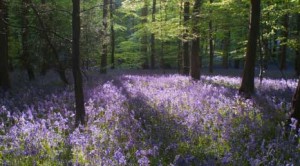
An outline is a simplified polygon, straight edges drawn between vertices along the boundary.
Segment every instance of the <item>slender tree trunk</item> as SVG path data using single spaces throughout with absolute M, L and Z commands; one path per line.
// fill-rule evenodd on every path
M 103 0 L 103 22 L 102 20 L 103 28 L 103 37 L 102 48 L 101 65 L 100 72 L 104 74 L 107 73 L 107 58 L 108 48 L 107 31 L 108 23 L 107 25 L 108 15 L 108 0 Z
M 213 73 L 213 66 L 214 52 L 213 37 L 213 29 L 212 24 L 212 20 L 210 17 L 209 26 L 209 72 L 212 73 Z M 210 8 L 210 16 L 212 16 L 212 11 Z M 210 0 L 210 4 L 214 3 L 213 2 L 213 0 Z
M 194 79 L 199 80 L 200 78 L 200 64 L 199 59 L 200 47 L 199 43 L 200 39 L 200 29 L 199 31 L 200 14 L 201 0 L 195 0 L 194 9 L 193 7 L 192 24 L 192 31 L 194 35 L 198 35 L 192 41 L 192 49 L 190 61 L 191 65 L 190 76 Z
M 203 60 L 202 60 L 205 55 L 205 51 L 204 46 L 205 40 L 202 39 L 204 38 L 200 38 L 200 52 L 199 61 L 200 73 L 201 75 L 201 70 L 203 66 Z
M 154 69 L 155 67 L 155 56 L 156 52 L 155 47 L 155 36 L 153 32 L 151 35 L 151 69 Z M 152 22 L 154 23 L 156 20 L 155 16 L 156 10 L 156 0 L 153 0 L 152 7 Z
M 289 16 L 287 13 L 285 16 L 284 14 L 283 20 L 283 24 L 284 28 L 283 33 L 283 40 L 280 42 L 284 45 L 281 46 L 280 59 L 280 70 L 284 70 L 286 69 L 286 65 L 287 49 L 287 44 L 286 44 L 288 37 L 289 20 Z
M 0 0 L 0 89 L 1 87 L 5 90 L 8 90 L 11 86 L 9 75 L 8 52 L 8 16 L 7 1 L 2 0 L 1 2 Z
M 141 52 L 143 59 L 142 57 L 143 61 L 142 68 L 145 69 L 149 69 L 149 64 L 148 53 L 147 49 L 148 51 L 148 38 L 147 34 L 146 27 L 144 27 L 143 36 L 142 34 L 141 43 Z M 148 4 L 147 0 L 144 0 L 144 8 L 143 6 L 141 14 L 142 18 L 142 20 L 141 21 L 144 26 L 147 22 L 148 10 Z
M 182 42 L 183 46 L 183 57 L 182 55 L 183 63 L 183 73 L 184 75 L 188 75 L 189 73 L 190 64 L 189 63 L 190 59 L 189 58 L 189 42 L 187 38 L 188 36 L 188 31 L 187 29 L 184 33 L 183 38 L 184 41 Z M 184 2 L 184 18 L 183 25 L 186 29 L 188 27 L 188 23 L 190 15 L 189 16 L 190 8 L 190 3 L 188 2 Z
M 73 4 L 72 23 L 72 30 L 73 34 L 72 36 L 73 40 L 72 44 L 73 64 L 73 73 L 75 90 L 76 110 L 75 125 L 77 128 L 79 124 L 85 125 L 85 116 L 84 99 L 82 83 L 82 78 L 80 68 L 80 0 L 72 0 Z
M 114 10 L 114 1 L 112 0 L 110 0 L 110 11 L 111 27 L 111 69 L 114 69 L 115 67 L 115 37 L 114 22 L 113 14 Z
M 47 59 L 48 49 L 46 44 L 44 43 L 42 43 L 41 50 L 42 50 L 41 61 L 41 69 L 40 74 L 43 76 L 45 76 L 47 72 L 48 68 Z M 40 37 L 43 38 L 44 38 L 44 32 L 40 32 Z M 41 4 L 44 5 L 45 5 L 46 1 L 45 0 L 41 0 Z M 34 12 L 35 14 L 37 13 L 35 12 Z M 32 5 L 32 2 L 31 3 Z
M 61 80 L 66 84 L 68 84 L 68 81 L 65 72 L 65 70 L 62 64 L 59 60 L 59 56 L 57 50 L 54 45 L 53 45 L 51 40 L 47 32 L 47 28 L 42 18 L 37 10 L 31 0 L 28 0 L 29 4 L 37 18 L 42 30 L 41 35 L 47 43 L 52 51 L 54 55 L 54 57 L 56 64 L 58 72 L 59 75 Z
M 228 67 L 228 63 L 230 48 L 230 31 L 228 31 L 225 36 L 224 43 L 223 58 L 223 68 L 228 69 L 229 65 Z
M 240 59 L 234 59 L 234 67 L 235 69 L 239 69 L 240 67 Z
M 161 41 L 161 54 L 159 64 L 160 62 L 160 69 L 165 69 L 164 55 L 164 48 L 165 42 L 163 41 Z
M 27 71 L 29 79 L 30 80 L 34 80 L 35 78 L 33 67 L 31 64 L 30 60 L 29 45 L 29 30 L 28 26 L 29 22 L 28 18 L 29 16 L 29 0 L 22 0 L 22 55 L 21 60 L 22 58 L 22 63 L 24 67 Z
M 182 62 L 183 64 L 182 59 L 182 43 L 181 45 L 182 41 L 179 39 L 177 42 L 178 46 L 176 47 L 178 47 L 177 60 L 177 69 L 178 67 L 177 72 L 179 73 L 183 73 Z
M 253 93 L 254 93 L 254 84 L 255 64 L 256 54 L 257 42 L 257 38 L 259 34 L 260 11 L 260 0 L 251 0 L 251 9 L 250 24 L 247 47 L 246 58 L 243 74 L 241 86 L 239 90 L 241 94 L 242 93 L 246 94 L 247 97 Z

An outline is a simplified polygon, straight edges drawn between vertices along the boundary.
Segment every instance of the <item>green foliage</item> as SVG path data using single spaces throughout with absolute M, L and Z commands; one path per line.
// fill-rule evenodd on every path
M 152 16 L 152 6 L 153 1 L 147 0 L 114 0 L 114 6 L 113 17 L 108 20 L 109 27 L 113 21 L 117 39 L 115 43 L 117 58 L 126 59 L 128 64 L 123 66 L 129 66 L 131 67 L 140 65 L 141 58 L 140 47 L 142 46 L 136 43 L 141 42 L 142 35 L 147 37 L 149 43 L 151 34 L 155 36 L 155 43 L 169 42 L 175 45 L 164 51 L 160 46 L 155 46 L 156 53 L 163 52 L 168 57 L 172 64 L 175 64 L 179 49 L 176 45 L 178 41 L 191 40 L 196 37 L 200 37 L 203 50 L 201 50 L 202 57 L 207 54 L 204 48 L 208 46 L 209 28 L 209 21 L 212 21 L 213 29 L 213 37 L 215 45 L 215 52 L 224 52 L 223 42 L 228 36 L 226 35 L 230 32 L 229 60 L 238 59 L 242 59 L 245 53 L 248 36 L 248 29 L 250 2 L 246 0 L 224 0 L 202 1 L 199 25 L 200 34 L 193 34 L 191 30 L 191 23 L 190 21 L 183 27 L 183 7 L 182 0 L 165 1 L 166 0 L 157 0 L 156 5 L 156 12 Z M 42 19 L 46 27 L 47 32 L 42 30 L 38 19 L 32 9 L 29 10 L 29 28 L 30 38 L 29 43 L 30 47 L 31 59 L 33 66 L 40 67 L 46 56 L 50 67 L 54 64 L 53 52 L 43 37 L 46 32 L 50 38 L 51 42 L 58 52 L 66 52 L 70 55 L 72 30 L 71 25 L 72 4 L 70 0 L 52 1 L 47 1 L 43 5 L 40 0 L 33 0 L 33 5 L 37 10 Z M 295 0 L 267 0 L 262 2 L 261 9 L 261 38 L 269 43 L 285 39 L 282 32 L 286 31 L 283 25 L 283 17 L 289 14 L 289 25 L 288 30 L 289 36 L 286 42 L 281 42 L 281 46 L 286 45 L 291 49 L 290 53 L 300 48 L 299 43 L 297 21 L 297 14 L 299 14 L 300 8 L 299 1 Z M 102 1 L 98 0 L 85 0 L 81 2 L 81 53 L 84 61 L 93 61 L 95 66 L 99 66 L 101 49 L 102 42 L 111 42 L 109 38 L 110 32 L 106 32 L 108 36 L 104 37 L 102 30 Z M 22 34 L 22 23 L 21 0 L 11 0 L 9 3 L 9 55 L 12 61 L 15 66 L 21 66 L 19 60 L 22 53 L 21 32 Z M 142 16 L 142 9 L 146 6 L 148 10 L 147 16 Z M 194 3 L 194 0 L 189 0 L 190 4 L 190 16 L 191 16 Z M 187 37 L 183 38 L 183 32 L 187 33 Z M 148 53 L 150 56 L 150 45 L 148 45 Z M 288 59 L 292 59 L 293 54 L 290 54 Z M 145 18 L 148 22 L 142 22 Z M 275 47 L 273 43 L 269 47 Z M 155 21 L 152 20 L 154 15 Z

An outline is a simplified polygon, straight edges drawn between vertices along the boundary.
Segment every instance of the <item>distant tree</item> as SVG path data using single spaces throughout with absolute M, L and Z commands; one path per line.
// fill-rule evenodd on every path
M 189 61 L 190 61 L 189 54 L 189 40 L 187 39 L 188 37 L 188 30 L 185 30 L 184 34 L 183 35 L 183 43 L 182 41 L 183 49 L 183 53 L 182 57 L 183 65 L 183 73 L 184 75 L 188 75 L 189 73 L 190 64 Z M 186 29 L 188 26 L 188 22 L 190 18 L 190 3 L 188 2 L 184 2 L 184 10 L 183 14 L 184 16 L 183 25 Z
M 111 23 L 110 28 L 111 26 L 111 69 L 114 69 L 115 67 L 115 37 L 114 22 L 114 15 L 113 17 L 114 7 L 115 7 L 114 4 L 114 0 L 110 0 L 110 18 L 111 22 L 109 23 Z
M 199 55 L 200 51 L 200 47 L 199 43 L 200 39 L 200 32 L 199 25 L 201 2 L 202 4 L 201 0 L 195 0 L 192 17 L 192 32 L 195 36 L 192 41 L 192 49 L 191 56 L 190 60 L 191 64 L 190 74 L 193 79 L 199 80 L 200 78 L 200 60 Z
M 182 40 L 180 40 L 181 35 L 183 38 L 183 33 L 181 33 L 179 37 L 178 35 L 178 46 L 177 61 L 178 73 L 183 73 L 183 59 Z M 180 4 L 179 17 L 179 26 L 183 25 L 182 24 L 182 13 L 181 15 L 183 6 L 183 0 L 180 0 Z
M 229 31 L 224 33 L 226 33 L 225 36 L 224 40 L 223 41 L 223 61 L 222 63 L 224 68 L 227 69 L 228 69 L 229 66 L 228 63 L 230 48 L 230 30 L 227 30 Z
M 259 32 L 260 12 L 260 0 L 251 0 L 251 8 L 250 23 L 247 46 L 245 63 L 242 80 L 241 86 L 239 90 L 242 93 L 246 94 L 247 96 L 252 94 L 253 92 L 254 94 L 254 87 L 255 65 L 256 53 L 257 43 L 257 39 Z
M 143 69 L 147 69 L 149 68 L 148 51 L 147 53 L 148 43 L 148 38 L 147 33 L 145 25 L 143 28 L 144 28 L 143 33 L 141 39 L 141 52 L 143 59 L 142 57 L 143 61 L 142 67 Z M 142 18 L 141 23 L 144 25 L 149 21 L 147 21 L 148 11 L 148 0 L 144 0 L 144 5 L 142 9 L 141 14 Z
M 214 52 L 213 33 L 212 18 L 211 19 L 210 17 L 209 24 L 209 72 L 212 73 L 213 71 L 213 66 Z M 211 9 L 209 10 L 210 16 L 211 17 L 212 17 L 212 11 Z M 210 0 L 210 4 L 214 3 L 213 2 L 213 0 Z
M 11 86 L 9 75 L 8 55 L 8 16 L 7 1 L 5 0 L 1 0 L 0 3 L 0 89 L 1 87 L 5 90 L 9 89 Z
M 280 55 L 279 53 L 280 59 L 279 57 L 280 61 L 280 70 L 285 70 L 286 68 L 287 51 L 287 42 L 289 31 L 289 14 L 286 14 L 282 17 L 283 25 L 284 28 L 282 34 L 283 32 L 283 39 L 281 40 Z
M 106 73 L 107 71 L 107 61 L 108 45 L 107 35 L 108 19 L 108 0 L 103 0 L 103 18 L 102 22 L 103 26 L 102 35 L 103 35 L 102 48 L 101 65 L 100 72 L 102 73 Z
M 156 52 L 155 49 L 155 35 L 153 32 L 151 35 L 151 63 L 150 61 L 151 65 L 151 69 L 154 69 L 155 67 L 155 56 Z M 152 3 L 152 22 L 155 22 L 156 20 L 155 16 L 156 10 L 156 0 L 153 0 Z
M 30 80 L 34 80 L 35 78 L 34 70 L 33 67 L 31 63 L 30 53 L 29 33 L 29 10 L 30 0 L 22 0 L 22 32 L 21 38 L 22 36 L 22 53 L 21 58 L 23 66 L 27 71 L 29 79 Z
M 72 23 L 72 31 L 73 35 L 72 36 L 73 40 L 72 44 L 73 64 L 72 63 L 73 70 L 74 84 L 75 88 L 74 89 L 75 93 L 76 111 L 75 124 L 76 128 L 79 124 L 85 125 L 85 114 L 84 101 L 84 97 L 82 83 L 82 77 L 80 67 L 80 0 L 72 0 L 73 4 Z

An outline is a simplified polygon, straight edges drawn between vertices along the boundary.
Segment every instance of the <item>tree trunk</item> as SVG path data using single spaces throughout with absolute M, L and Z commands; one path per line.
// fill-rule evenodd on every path
M 235 69 L 239 69 L 240 67 L 240 59 L 235 59 L 234 62 L 234 67 Z
M 149 69 L 149 64 L 147 48 L 148 46 L 148 38 L 146 28 L 145 26 L 142 28 L 144 28 L 143 33 L 141 40 L 141 52 L 143 59 L 142 57 L 143 62 L 142 67 L 144 69 Z M 143 25 L 145 25 L 147 23 L 148 8 L 148 4 L 147 0 L 144 0 L 144 7 L 142 9 L 141 13 L 142 19 L 141 21 Z
M 180 40 L 180 36 L 179 35 L 178 44 L 178 48 L 177 61 L 178 73 L 181 73 L 179 74 L 183 73 L 183 64 L 182 66 L 183 62 L 182 55 L 183 55 L 182 50 L 182 40 Z M 180 4 L 179 17 L 179 28 L 182 24 L 182 14 L 183 0 L 180 0 Z
M 5 90 L 8 90 L 11 86 L 9 75 L 8 52 L 8 15 L 7 2 L 3 0 L 1 1 L 0 2 L 0 89 L 1 87 Z
M 108 15 L 108 0 L 103 0 L 103 22 L 102 20 L 103 28 L 103 33 L 102 50 L 101 63 L 100 72 L 104 74 L 107 73 L 107 60 L 108 46 L 107 31 L 108 23 L 107 25 Z
M 228 67 L 228 63 L 230 48 L 230 31 L 228 31 L 225 35 L 224 43 L 223 58 L 223 68 L 228 69 L 229 65 Z
M 85 116 L 84 99 L 82 83 L 82 78 L 80 68 L 80 0 L 72 0 L 73 4 L 72 23 L 72 30 L 73 34 L 72 36 L 73 40 L 72 45 L 72 51 L 73 57 L 72 55 L 73 61 L 73 72 L 75 91 L 76 111 L 75 123 L 75 127 L 76 127 L 80 124 L 84 125 L 85 123 Z
M 110 0 L 110 11 L 111 27 L 111 69 L 114 69 L 115 67 L 115 37 L 114 22 L 113 14 L 114 10 L 114 1 L 112 0 Z
M 212 24 L 212 20 L 210 17 L 209 26 L 209 72 L 212 73 L 213 73 L 213 66 L 214 52 L 213 37 L 213 29 Z M 212 16 L 212 11 L 210 8 L 209 14 L 210 12 L 210 16 Z M 210 0 L 210 4 L 212 4 L 213 0 Z
M 251 0 L 251 9 L 250 24 L 247 47 L 246 58 L 243 74 L 241 86 L 239 90 L 240 93 L 244 93 L 247 97 L 248 96 L 255 92 L 254 91 L 254 83 L 255 65 L 256 53 L 257 43 L 257 39 L 259 32 L 260 12 L 260 0 Z
M 286 44 L 288 37 L 289 20 L 289 16 L 288 14 L 284 15 L 283 20 L 283 24 L 284 28 L 283 33 L 283 39 L 280 43 L 284 45 L 281 45 L 280 60 L 280 70 L 284 70 L 286 69 L 286 65 L 287 49 L 287 42 Z
M 27 1 L 31 4 L 27 4 L 30 5 L 33 11 L 37 18 L 42 30 L 41 35 L 47 43 L 52 51 L 54 55 L 54 58 L 56 62 L 57 69 L 59 76 L 63 83 L 68 84 L 68 81 L 65 72 L 65 70 L 62 64 L 59 60 L 59 56 L 56 48 L 52 43 L 52 42 L 47 32 L 47 28 L 41 17 L 39 13 L 36 9 L 34 5 L 31 0 L 29 0 Z
M 298 46 L 296 50 L 296 54 L 295 57 L 296 55 L 295 64 L 295 68 L 296 74 L 299 78 L 300 74 L 300 15 L 298 12 L 297 17 L 297 30 L 298 42 Z M 299 2 L 300 4 L 300 1 Z
M 163 69 L 164 71 L 165 67 L 164 56 L 164 46 L 165 42 L 163 41 L 161 41 L 161 54 L 159 64 L 160 62 L 160 69 Z
M 183 43 L 182 41 L 183 47 L 183 57 L 182 55 L 183 63 L 183 73 L 184 75 L 188 75 L 189 73 L 190 64 L 189 63 L 190 59 L 189 58 L 189 42 L 187 38 L 188 36 L 188 31 L 187 29 L 184 33 L 183 38 Z M 184 2 L 184 17 L 183 26 L 186 28 L 188 28 L 189 13 L 190 7 L 190 3 L 188 2 Z
M 34 70 L 33 72 L 33 67 L 30 62 L 29 44 L 29 30 L 28 26 L 29 22 L 28 18 L 29 12 L 29 0 L 22 0 L 22 55 L 21 60 L 22 58 L 22 63 L 24 67 L 27 71 L 28 75 L 30 81 L 35 79 Z
M 156 52 L 155 47 L 155 36 L 153 32 L 151 35 L 151 69 L 154 69 L 155 67 L 155 56 Z M 156 8 L 156 0 L 153 0 L 152 7 L 152 21 L 153 23 L 157 20 L 155 18 Z
M 196 34 L 196 36 L 192 41 L 192 49 L 190 62 L 191 64 L 190 76 L 194 79 L 199 80 L 200 78 L 200 65 L 199 58 L 200 48 L 199 44 L 200 39 L 199 34 L 200 36 L 199 24 L 200 14 L 201 0 L 195 0 L 194 9 L 193 7 L 192 24 L 192 31 L 195 36 Z

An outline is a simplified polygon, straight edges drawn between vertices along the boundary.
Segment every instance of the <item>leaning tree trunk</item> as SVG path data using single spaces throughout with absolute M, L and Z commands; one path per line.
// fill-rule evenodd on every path
M 9 75 L 8 53 L 8 19 L 7 2 L 3 0 L 1 1 L 0 2 L 0 89 L 1 87 L 5 90 L 9 89 L 11 86 Z
M 68 84 L 68 81 L 65 72 L 65 70 L 62 64 L 59 60 L 59 56 L 57 50 L 53 44 L 48 34 L 46 25 L 45 24 L 42 18 L 39 13 L 39 12 L 35 7 L 31 0 L 28 0 L 29 3 L 30 1 L 30 5 L 33 11 L 37 18 L 42 30 L 41 35 L 47 43 L 52 51 L 54 55 L 54 57 L 58 71 L 59 76 L 63 83 Z
M 256 53 L 257 43 L 257 39 L 259 32 L 260 11 L 260 0 L 251 0 L 251 10 L 250 23 L 250 27 L 248 37 L 247 49 L 246 56 L 245 66 L 244 68 L 242 81 L 241 86 L 239 90 L 240 93 L 243 93 L 248 96 L 254 93 L 254 85 L 255 65 Z
M 72 0 L 73 2 L 72 24 L 72 30 L 73 34 L 72 36 L 73 40 L 72 45 L 72 51 L 73 57 L 72 55 L 73 61 L 73 72 L 75 91 L 76 110 L 75 119 L 75 125 L 77 128 L 79 124 L 85 125 L 85 116 L 84 99 L 82 83 L 82 78 L 80 68 L 80 0 Z
M 108 0 L 103 0 L 103 22 L 102 20 L 103 27 L 103 31 L 102 35 L 103 33 L 102 50 L 101 63 L 100 72 L 103 73 L 107 73 L 107 60 L 108 46 L 107 35 L 107 31 L 108 23 L 107 25 L 108 15 Z
M 200 39 L 199 34 L 200 36 L 199 24 L 200 14 L 201 0 L 196 0 L 194 5 L 192 19 L 192 30 L 193 34 L 197 35 L 192 41 L 192 49 L 190 61 L 191 64 L 190 75 L 193 79 L 199 80 L 200 78 L 200 63 L 199 56 L 200 48 L 199 43 Z
M 183 63 L 183 73 L 184 75 L 188 75 L 189 73 L 190 64 L 189 61 L 190 61 L 189 56 L 189 42 L 187 38 L 188 38 L 187 30 L 185 30 L 183 37 L 183 39 L 184 41 L 182 42 L 183 46 L 183 57 L 182 55 Z M 184 18 L 183 25 L 186 29 L 188 27 L 189 16 L 190 4 L 189 2 L 184 2 Z
M 22 36 L 22 58 L 21 56 L 23 66 L 27 71 L 29 79 L 29 80 L 33 80 L 35 79 L 34 70 L 33 72 L 33 67 L 31 64 L 30 60 L 29 45 L 29 30 L 28 26 L 29 22 L 28 18 L 29 12 L 29 0 L 22 0 L 22 33 L 21 38 Z

